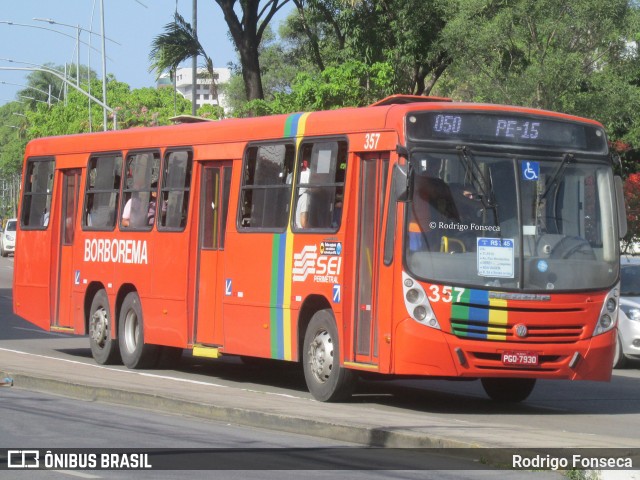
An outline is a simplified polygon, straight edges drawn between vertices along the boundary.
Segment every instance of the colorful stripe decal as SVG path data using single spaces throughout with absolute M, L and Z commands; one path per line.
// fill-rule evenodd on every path
M 272 252 L 271 301 L 270 325 L 271 338 L 271 358 L 293 360 L 293 346 L 296 341 L 293 337 L 291 315 L 291 294 L 293 259 L 293 235 L 288 221 L 287 233 L 273 235 Z M 284 129 L 284 138 L 296 138 L 296 151 L 304 136 L 306 124 L 309 113 L 295 113 L 286 118 Z M 294 170 L 294 177 L 298 173 Z M 297 171 L 297 161 L 295 167 Z M 294 212 L 290 211 L 290 216 Z
M 270 332 L 271 354 L 272 358 L 284 359 L 284 344 L 283 327 L 284 323 L 282 306 L 283 302 L 283 293 L 279 286 L 282 285 L 282 280 L 284 273 L 282 268 L 283 264 L 281 260 L 284 256 L 284 252 L 283 248 L 286 244 L 286 234 L 273 235 L 272 252 L 272 262 L 270 302 L 271 306 L 270 311 Z
M 453 303 L 451 310 L 451 323 L 454 334 L 461 337 L 495 340 L 506 340 L 508 319 L 507 300 L 501 299 L 489 298 L 489 291 L 468 289 L 463 293 L 459 303 Z

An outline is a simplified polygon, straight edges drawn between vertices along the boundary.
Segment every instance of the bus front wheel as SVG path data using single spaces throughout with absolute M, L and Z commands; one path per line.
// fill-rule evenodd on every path
M 117 340 L 112 338 L 113 321 L 111 314 L 107 295 L 105 290 L 101 289 L 94 296 L 91 304 L 89 318 L 89 332 L 90 346 L 93 358 L 98 364 L 105 365 L 119 363 L 120 359 L 118 344 Z
M 334 316 L 330 310 L 320 310 L 313 315 L 305 333 L 303 349 L 303 366 L 306 383 L 310 392 L 316 400 L 327 402 L 343 401 L 347 399 L 354 390 L 356 379 L 356 373 L 340 365 L 340 344 Z
M 500 402 L 516 403 L 524 400 L 530 395 L 534 388 L 536 383 L 536 379 L 524 378 L 482 378 L 481 382 L 484 389 L 487 394 L 492 400 Z
M 121 355 L 124 365 L 132 369 L 150 368 L 156 365 L 158 359 L 159 349 L 157 345 L 144 344 L 144 326 L 141 303 L 137 293 L 131 292 L 125 297 L 120 311 L 118 336 Z

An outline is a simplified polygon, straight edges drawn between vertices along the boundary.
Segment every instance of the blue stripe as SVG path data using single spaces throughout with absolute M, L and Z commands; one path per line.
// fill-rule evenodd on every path
M 285 264 L 284 264 L 286 248 L 286 234 L 280 234 L 279 236 L 277 258 L 277 275 L 276 310 L 276 323 L 277 327 L 276 338 L 276 358 L 284 359 L 284 320 L 283 309 L 284 287 L 284 274 Z
M 297 134 L 299 120 L 303 113 L 297 113 L 290 115 L 287 119 L 286 123 L 287 123 L 285 130 L 285 137 L 295 137 Z

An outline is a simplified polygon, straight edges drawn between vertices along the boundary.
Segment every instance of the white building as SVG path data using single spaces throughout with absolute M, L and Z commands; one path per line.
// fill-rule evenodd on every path
M 225 101 L 225 95 L 217 88 L 211 89 L 212 80 L 209 78 L 197 78 L 196 99 L 197 109 L 204 105 L 219 105 L 228 111 L 228 106 Z M 177 68 L 175 84 L 177 92 L 181 94 L 186 100 L 193 101 L 192 74 L 192 68 Z M 215 84 L 217 86 L 228 82 L 231 76 L 231 71 L 227 68 L 214 68 Z M 172 82 L 168 73 L 164 73 L 158 81 L 158 87 L 172 87 Z M 205 73 L 205 68 L 198 68 L 198 74 Z

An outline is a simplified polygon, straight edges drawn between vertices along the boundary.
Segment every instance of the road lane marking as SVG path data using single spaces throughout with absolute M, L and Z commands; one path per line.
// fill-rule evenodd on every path
M 140 376 L 153 378 L 163 380 L 168 380 L 196 385 L 200 385 L 223 388 L 235 388 L 241 391 L 256 393 L 266 394 L 288 398 L 307 399 L 304 397 L 294 396 L 289 394 L 261 391 L 243 388 L 231 387 L 227 385 L 223 385 L 209 382 L 200 381 L 150 373 L 110 367 L 73 360 L 65 359 L 27 352 L 0 347 L 0 351 L 9 352 L 51 360 L 65 362 L 89 367 L 93 368 L 102 369 Z
M 89 474 L 82 472 L 63 470 L 52 470 L 55 472 L 72 476 L 89 479 L 93 479 L 104 478 L 99 476 Z
M 147 373 L 115 368 L 73 360 L 65 359 L 27 352 L 0 347 L 0 351 L 2 351 L 24 355 L 51 360 L 86 366 L 92 368 L 102 369 L 141 376 L 146 376 L 166 380 L 173 380 L 179 382 L 190 383 L 224 388 L 228 388 L 227 386 L 218 384 L 174 377 Z
M 62 337 L 69 337 L 69 335 L 55 332 L 51 332 L 44 330 L 35 328 L 17 327 L 12 327 L 15 329 L 20 330 L 24 330 L 30 332 L 45 334 L 53 336 Z

